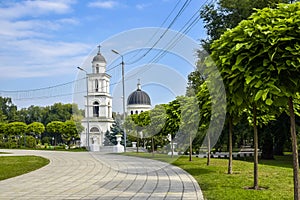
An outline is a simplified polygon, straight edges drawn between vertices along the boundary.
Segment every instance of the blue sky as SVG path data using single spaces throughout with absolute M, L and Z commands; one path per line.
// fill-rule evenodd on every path
M 39 92 L 27 92 L 28 99 L 17 98 L 23 95 L 17 92 L 2 92 L 10 91 L 28 90 L 47 87 L 70 82 L 82 77 L 76 68 L 78 66 L 84 67 L 89 70 L 90 59 L 96 54 L 98 44 L 106 44 L 101 51 L 108 63 L 108 69 L 120 62 L 119 57 L 110 52 L 111 48 L 117 49 L 126 54 L 125 59 L 129 59 L 137 53 L 137 51 L 126 52 L 131 43 L 137 45 L 138 41 L 133 38 L 126 42 L 118 41 L 117 45 L 110 45 L 116 35 L 132 30 L 150 27 L 160 27 L 163 22 L 178 2 L 178 6 L 162 28 L 167 27 L 185 1 L 165 0 L 142 1 L 134 0 L 96 0 L 92 1 L 66 0 L 20 1 L 2 1 L 0 3 L 0 78 L 0 95 L 12 95 L 14 103 L 21 107 L 27 107 L 31 105 L 47 105 L 57 102 L 67 103 L 74 101 L 72 93 L 72 86 L 58 87 L 57 90 L 43 90 Z M 149 83 L 142 87 L 154 98 L 153 103 L 160 103 L 171 100 L 176 94 L 172 94 L 167 85 L 159 88 L 157 82 Z M 174 55 L 170 54 L 159 60 L 159 64 L 166 65 L 185 77 L 193 68 L 190 64 Z M 170 28 L 175 31 L 179 31 L 187 21 L 202 5 L 205 1 L 192 0 Z M 186 35 L 197 42 L 205 37 L 205 31 L 200 20 Z M 158 50 L 155 49 L 137 63 L 126 66 L 126 74 L 130 74 L 140 66 L 146 65 Z M 120 81 L 120 67 L 109 72 L 112 77 L 111 83 Z M 143 82 L 142 75 L 137 75 L 126 89 L 130 93 L 135 87 L 138 77 Z M 50 93 L 49 91 L 57 98 L 38 98 Z M 167 36 L 162 39 L 162 43 L 169 41 Z M 177 78 L 169 81 L 176 83 Z M 147 42 L 151 34 L 145 38 Z M 152 76 L 146 73 L 145 77 Z M 160 71 L 154 71 L 152 75 Z M 112 86 L 112 94 L 115 88 Z M 140 43 L 139 47 L 145 45 Z M 159 33 L 156 38 L 160 37 Z

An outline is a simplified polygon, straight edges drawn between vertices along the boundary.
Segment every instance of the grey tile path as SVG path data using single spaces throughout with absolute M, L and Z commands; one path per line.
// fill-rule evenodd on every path
M 162 162 L 133 157 L 92 152 L 65 152 L 43 151 L 9 150 L 1 150 L 0 151 L 12 152 L 16 155 L 38 155 L 50 159 L 50 164 L 38 170 L 16 177 L 0 181 L 0 199 L 51 199 L 55 200 L 60 199 L 101 199 L 106 200 L 117 199 L 121 200 L 133 199 L 138 200 L 151 199 L 155 200 L 166 199 L 185 199 L 192 200 L 203 199 L 201 190 L 194 178 L 183 170 L 177 167 Z M 2 156 L 6 156 L 9 154 L 0 154 Z

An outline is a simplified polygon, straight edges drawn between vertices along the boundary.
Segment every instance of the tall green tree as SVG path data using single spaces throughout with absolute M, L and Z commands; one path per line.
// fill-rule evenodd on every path
M 165 124 L 166 120 L 166 112 L 165 108 L 163 104 L 158 104 L 160 105 L 156 105 L 153 109 L 149 111 L 149 122 L 145 128 L 145 132 L 147 132 L 150 137 L 151 135 L 152 153 L 154 153 L 155 145 L 164 146 L 164 143 L 162 139 L 162 130 Z
M 63 129 L 62 132 L 61 136 L 63 140 L 66 144 L 70 144 L 71 141 L 75 139 L 79 138 L 79 133 L 77 129 L 76 123 L 72 120 L 68 120 L 63 123 L 62 128 Z
M 70 120 L 72 116 L 74 105 L 72 104 L 68 104 L 56 103 L 51 106 L 48 106 L 44 108 L 43 122 L 45 125 L 53 121 L 61 121 L 63 122 L 67 120 Z
M 178 132 L 180 126 L 181 120 L 181 114 L 180 103 L 178 99 L 178 98 L 174 100 L 165 105 L 166 113 L 166 119 L 164 128 L 162 129 L 162 133 L 166 136 L 170 135 L 171 142 L 170 147 L 171 145 L 171 155 L 173 158 L 173 153 L 174 141 L 175 137 Z
M 193 143 L 192 143 L 198 132 L 199 125 L 200 121 L 200 112 L 198 104 L 196 97 L 183 97 L 180 99 L 181 107 L 181 120 L 180 131 L 183 137 L 181 143 L 189 146 L 189 161 L 192 161 L 193 145 Z
M 210 143 L 211 136 L 209 132 L 208 133 L 209 125 L 212 116 L 211 113 L 212 113 L 211 106 L 211 96 L 208 90 L 206 81 L 204 83 L 200 85 L 199 90 L 197 94 L 198 104 L 199 104 L 199 108 L 201 115 L 199 127 L 199 131 L 204 134 L 206 135 L 206 137 L 203 144 L 207 146 L 207 165 L 211 165 L 210 164 L 211 144 Z
M 12 122 L 20 121 L 17 114 L 17 106 L 13 104 L 12 99 L 8 97 L 0 97 L 0 108 L 1 112 L 0 113 L 0 117 L 1 121 L 5 121 Z

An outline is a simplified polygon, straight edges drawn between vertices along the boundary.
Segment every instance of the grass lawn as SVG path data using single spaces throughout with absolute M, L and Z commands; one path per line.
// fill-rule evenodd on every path
M 293 199 L 293 183 L 292 160 L 292 156 L 284 156 L 276 157 L 276 160 L 259 160 L 259 186 L 265 188 L 261 190 L 250 190 L 245 188 L 253 186 L 253 165 L 252 160 L 233 160 L 233 168 L 234 174 L 230 175 L 227 174 L 227 168 L 228 160 L 222 159 L 211 159 L 211 165 L 206 167 L 206 159 L 193 157 L 193 161 L 189 162 L 187 156 L 183 156 L 173 162 L 172 164 L 180 167 L 192 175 L 198 182 L 204 195 L 205 199 L 212 200 L 235 200 L 246 199 L 253 200 L 270 199 L 274 200 Z M 131 153 L 126 153 L 126 155 L 135 155 Z M 151 154 L 145 156 L 151 158 Z M 161 156 L 158 160 L 164 160 Z M 143 154 L 139 154 L 139 156 L 143 156 Z
M 44 166 L 48 164 L 49 160 L 48 159 L 36 156 L 0 156 L 0 180 L 2 180 L 20 175 L 35 170 Z

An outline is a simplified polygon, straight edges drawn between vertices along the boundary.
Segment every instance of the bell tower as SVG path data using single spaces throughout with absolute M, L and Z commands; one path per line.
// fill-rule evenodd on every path
M 85 117 L 82 121 L 82 124 L 85 128 L 85 133 L 81 133 L 81 142 L 82 146 L 89 145 L 89 149 L 92 151 L 99 151 L 101 146 L 103 146 L 104 139 L 106 130 L 109 130 L 113 122 L 112 113 L 112 98 L 110 94 L 110 80 L 111 76 L 106 73 L 106 61 L 100 51 L 101 47 L 99 44 L 97 55 L 93 57 L 92 64 L 92 73 L 87 74 L 88 82 L 87 80 L 88 88 L 87 96 L 85 96 L 88 105 L 85 105 Z M 89 126 L 89 131 L 86 130 Z

